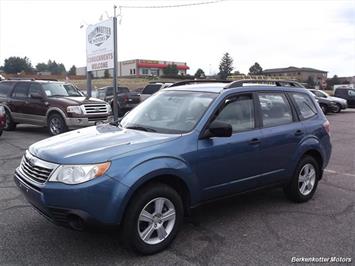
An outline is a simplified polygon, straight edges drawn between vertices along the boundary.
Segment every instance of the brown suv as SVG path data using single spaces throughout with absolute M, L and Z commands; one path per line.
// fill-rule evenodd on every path
M 108 122 L 111 118 L 111 107 L 103 101 L 95 98 L 86 98 L 76 87 L 71 84 L 57 81 L 33 80 L 9 80 L 0 82 L 0 105 L 5 106 L 6 116 L 6 121 L 5 130 L 14 130 L 19 123 L 31 124 L 47 126 L 51 135 L 56 135 L 65 132 L 70 128 L 94 125 L 98 122 Z

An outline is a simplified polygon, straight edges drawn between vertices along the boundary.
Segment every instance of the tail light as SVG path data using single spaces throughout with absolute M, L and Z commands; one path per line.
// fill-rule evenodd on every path
M 330 135 L 330 124 L 328 120 L 325 122 L 324 122 L 323 126 L 328 135 Z

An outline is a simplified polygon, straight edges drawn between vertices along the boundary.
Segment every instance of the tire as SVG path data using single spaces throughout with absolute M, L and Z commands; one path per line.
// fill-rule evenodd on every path
M 16 129 L 16 124 L 13 120 L 10 113 L 6 109 L 5 113 L 6 121 L 5 125 L 4 130 L 8 131 L 12 131 Z
M 2 135 L 3 131 L 4 130 L 0 130 L 0 137 Z
M 340 113 L 342 109 L 341 105 L 339 104 L 335 104 L 337 105 L 337 109 L 334 110 L 334 113 Z
M 321 108 L 323 113 L 326 115 L 328 112 L 328 108 L 326 106 L 322 104 L 323 105 L 320 105 Z
M 181 198 L 177 192 L 169 186 L 159 183 L 155 183 L 140 190 L 135 195 L 127 208 L 127 211 L 123 220 L 122 233 L 122 240 L 127 247 L 139 253 L 146 255 L 156 253 L 163 250 L 169 246 L 176 236 L 183 220 L 183 206 Z M 156 211 L 156 205 L 158 209 L 162 209 L 162 211 Z M 166 219 L 164 222 L 164 215 Z
M 52 136 L 60 134 L 66 132 L 68 129 L 66 124 L 63 118 L 60 114 L 56 113 L 52 114 L 51 114 L 48 119 L 48 128 L 49 132 Z
M 318 183 L 320 175 L 320 167 L 317 161 L 313 157 L 309 156 L 304 156 L 299 162 L 293 177 L 288 185 L 284 187 L 284 192 L 287 198 L 295 202 L 299 203 L 309 201 L 313 196 L 316 190 Z

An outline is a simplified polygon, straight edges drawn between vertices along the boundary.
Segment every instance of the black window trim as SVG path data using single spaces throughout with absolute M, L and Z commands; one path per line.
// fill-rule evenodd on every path
M 295 112 L 293 104 L 291 102 L 289 97 L 288 96 L 288 91 L 264 90 L 262 91 L 257 91 L 256 93 L 257 97 L 256 97 L 259 110 L 259 116 L 261 127 L 262 128 L 270 128 L 282 126 L 291 124 L 299 121 L 299 116 L 298 118 L 297 112 Z M 268 126 L 264 126 L 263 122 L 261 106 L 259 98 L 259 94 L 264 94 L 262 93 L 277 94 L 281 94 L 285 97 L 287 102 L 289 105 L 291 111 L 292 117 L 292 121 L 284 124 Z

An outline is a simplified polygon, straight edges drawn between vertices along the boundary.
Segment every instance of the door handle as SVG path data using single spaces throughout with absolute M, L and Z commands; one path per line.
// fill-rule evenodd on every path
M 250 143 L 248 144 L 253 145 L 257 145 L 261 143 L 260 139 L 256 138 L 254 138 L 248 142 Z
M 300 136 L 304 134 L 305 133 L 301 130 L 297 130 L 294 135 L 296 136 Z

